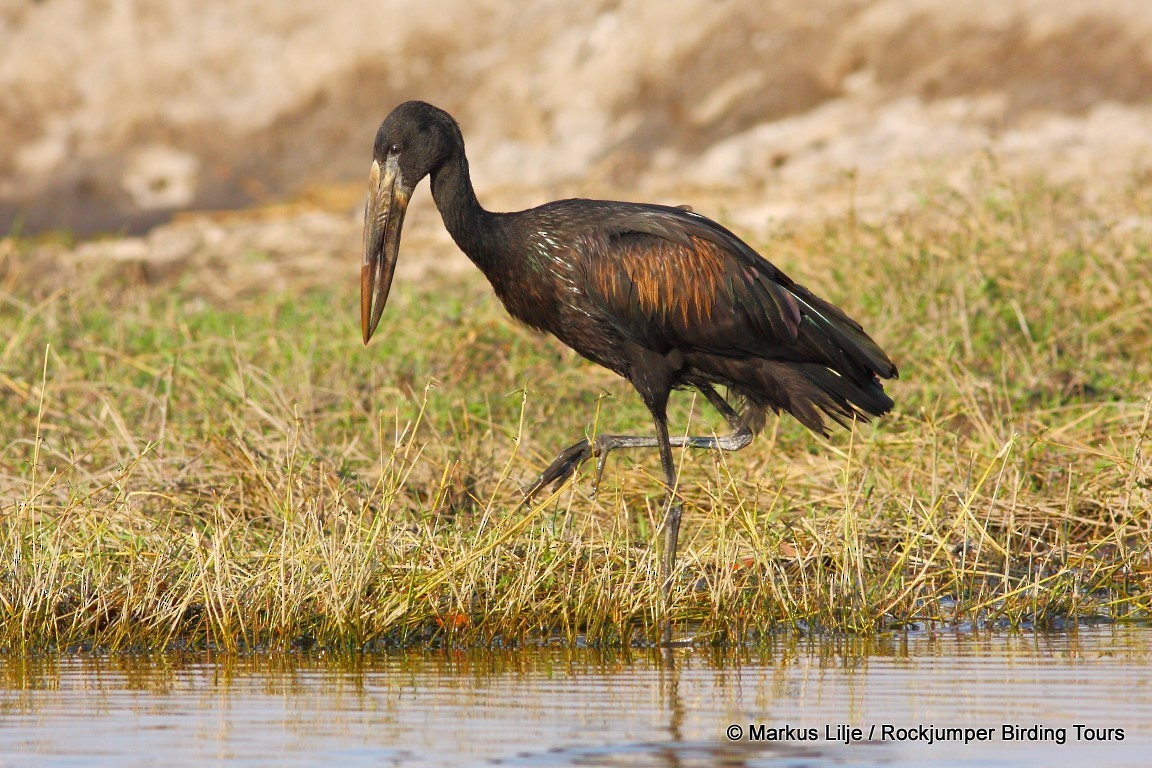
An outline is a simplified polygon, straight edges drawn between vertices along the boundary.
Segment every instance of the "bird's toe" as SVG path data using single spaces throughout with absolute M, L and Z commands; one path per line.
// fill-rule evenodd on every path
M 552 463 L 525 492 L 526 498 L 530 500 L 540 489 L 551 483 L 554 491 L 575 472 L 576 468 L 594 454 L 590 442 L 584 439 L 562 451 Z

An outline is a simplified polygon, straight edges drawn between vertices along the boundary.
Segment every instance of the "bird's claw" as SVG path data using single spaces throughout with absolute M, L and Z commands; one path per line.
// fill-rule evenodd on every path
M 549 483 L 553 483 L 553 491 L 558 490 L 561 484 L 570 477 L 581 464 L 597 453 L 592 443 L 585 438 L 561 452 L 557 457 L 525 492 L 525 503 L 530 502 L 539 490 Z M 595 483 L 593 487 L 593 495 L 603 470 L 603 459 L 598 464 L 598 469 Z

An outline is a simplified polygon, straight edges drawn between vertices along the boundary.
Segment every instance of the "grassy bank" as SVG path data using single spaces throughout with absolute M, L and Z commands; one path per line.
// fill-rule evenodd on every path
M 201 298 L 202 274 L 150 286 L 111 271 L 62 286 L 20 271 L 36 248 L 8 241 L 0 318 L 0 647 L 13 651 L 92 645 L 115 649 L 210 645 L 223 648 L 513 642 L 538 638 L 611 644 L 653 639 L 659 630 L 659 580 L 651 541 L 660 516 L 659 464 L 654 452 L 622 452 L 610 461 L 601 493 L 590 500 L 590 467 L 557 493 L 523 509 L 519 490 L 561 449 L 589 431 L 650 431 L 647 413 L 626 383 L 508 321 L 480 275 L 398 286 L 371 348 L 358 343 L 355 253 L 332 288 L 252 297 L 223 306 Z M 704 641 L 735 642 L 783 627 L 867 632 L 937 621 L 1049 626 L 1075 616 L 1147 621 L 1152 602 L 1152 446 L 1152 201 L 1136 186 L 1107 200 L 1087 201 L 1070 189 L 986 182 L 977 194 L 931 191 L 917 209 L 874 227 L 846 219 L 786 231 L 759 246 L 775 263 L 858 318 L 901 365 L 893 416 L 824 441 L 783 419 L 740 454 L 680 453 L 685 520 L 672 618 Z M 675 396 L 672 428 L 702 433 L 725 428 L 706 403 Z

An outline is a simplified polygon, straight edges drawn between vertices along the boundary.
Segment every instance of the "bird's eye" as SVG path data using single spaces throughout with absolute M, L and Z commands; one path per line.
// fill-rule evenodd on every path
M 399 144 L 394 143 L 389 146 L 388 152 L 390 155 L 394 155 L 399 154 L 401 148 Z

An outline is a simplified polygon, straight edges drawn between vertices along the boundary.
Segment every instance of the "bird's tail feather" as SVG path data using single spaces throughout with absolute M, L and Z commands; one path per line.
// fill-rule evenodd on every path
M 808 338 L 804 340 L 827 359 L 842 365 L 854 375 L 861 374 L 869 378 L 874 374 L 882 378 L 898 378 L 898 370 L 887 355 L 864 330 L 861 326 L 836 306 L 816 296 L 802 286 L 793 284 L 789 290 L 804 306 L 803 314 L 811 324 L 807 331 Z M 806 330 L 802 324 L 800 334 L 804 336 Z
M 744 401 L 740 409 L 742 422 L 756 433 L 763 427 L 767 410 L 788 412 L 808 428 L 823 435 L 827 434 L 826 418 L 848 428 L 853 421 L 869 421 L 871 417 L 883 415 L 891 410 L 894 404 L 877 378 L 863 382 L 843 376 L 823 365 L 812 363 L 797 363 L 753 359 L 740 361 L 728 360 L 723 376 L 731 391 Z

